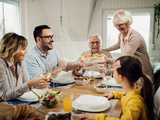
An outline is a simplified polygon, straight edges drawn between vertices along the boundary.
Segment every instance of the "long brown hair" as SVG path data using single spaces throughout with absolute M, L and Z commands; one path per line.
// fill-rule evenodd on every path
M 6 34 L 5 34 L 0 42 L 0 58 L 1 58 L 6 61 L 9 61 L 14 62 L 14 59 L 15 55 L 19 54 L 21 50 L 22 50 L 27 47 L 28 43 L 26 38 L 15 33 L 8 33 Z
M 143 77 L 143 85 L 141 89 L 141 95 L 144 99 L 145 103 L 147 107 L 147 116 L 149 119 L 150 120 L 155 120 L 154 107 L 154 102 L 153 91 L 153 87 L 150 77 L 144 74 L 142 70 L 142 65 L 141 61 L 137 58 L 132 56 L 123 56 L 117 59 L 118 61 L 119 59 L 121 66 L 122 67 L 117 69 L 117 70 L 120 75 L 121 73 L 121 75 L 126 77 L 131 85 L 135 85 L 133 84 L 141 77 Z

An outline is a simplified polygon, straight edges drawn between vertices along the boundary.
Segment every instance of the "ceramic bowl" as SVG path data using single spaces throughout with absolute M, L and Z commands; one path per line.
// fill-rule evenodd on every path
M 90 82 L 90 78 L 86 79 L 88 80 L 83 79 L 85 80 L 75 80 L 76 84 L 81 85 L 85 85 L 89 83 Z
M 96 91 L 99 93 L 105 93 L 107 89 L 107 87 L 104 87 L 96 86 Z

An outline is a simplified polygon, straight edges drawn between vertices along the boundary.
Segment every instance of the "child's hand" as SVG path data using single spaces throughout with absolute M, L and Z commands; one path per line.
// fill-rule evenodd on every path
M 91 113 L 86 113 L 80 117 L 80 120 L 94 120 L 94 118 L 95 114 Z
M 109 93 L 103 96 L 106 97 L 109 99 L 113 98 L 114 97 L 113 93 Z

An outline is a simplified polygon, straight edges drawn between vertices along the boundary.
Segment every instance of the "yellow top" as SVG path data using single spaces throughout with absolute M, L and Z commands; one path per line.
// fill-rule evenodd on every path
M 148 120 L 146 112 L 147 108 L 144 102 L 144 100 L 140 94 L 141 88 L 137 89 L 135 89 L 131 91 L 127 94 L 124 93 L 126 92 L 120 92 L 116 91 L 112 94 L 114 94 L 114 98 L 121 98 L 121 101 L 123 109 L 123 116 L 122 114 L 121 118 L 114 118 L 107 116 L 109 115 L 104 114 L 100 113 L 102 114 L 96 114 L 94 120 Z

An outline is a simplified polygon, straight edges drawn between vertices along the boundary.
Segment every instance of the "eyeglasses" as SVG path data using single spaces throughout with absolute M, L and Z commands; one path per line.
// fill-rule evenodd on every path
M 120 27 L 124 25 L 125 23 L 121 24 L 114 25 L 117 27 Z
M 49 35 L 47 36 L 38 36 L 41 38 L 46 38 L 51 39 L 55 36 L 53 35 Z
M 91 45 L 98 44 L 100 44 L 100 42 L 98 41 L 96 42 L 90 42 Z

